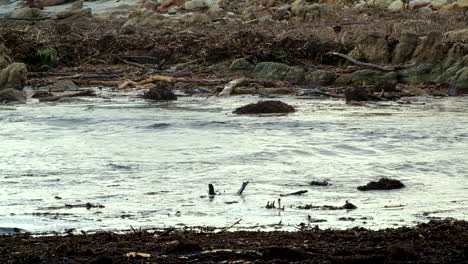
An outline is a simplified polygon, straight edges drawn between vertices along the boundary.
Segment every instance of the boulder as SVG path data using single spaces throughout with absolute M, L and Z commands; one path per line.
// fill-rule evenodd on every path
M 309 4 L 304 0 L 295 0 L 291 5 L 291 17 L 296 17 L 301 21 L 310 21 L 325 16 L 330 13 L 331 7 L 327 4 Z
M 231 71 L 238 72 L 245 72 L 252 71 L 255 67 L 255 65 L 246 59 L 245 58 L 241 58 L 233 61 L 229 67 L 230 72 Z
M 433 73 L 433 71 L 436 65 L 432 63 L 420 63 L 415 66 L 401 71 L 399 73 L 401 80 L 406 82 L 410 84 L 420 84 L 428 81 L 432 81 L 438 74 L 437 73 Z
M 129 15 L 129 19 L 122 27 L 136 26 L 149 27 L 157 27 L 165 24 L 169 22 L 168 17 L 167 19 L 164 15 L 151 11 L 146 10 L 144 11 L 140 11 L 134 12 Z
M 393 2 L 395 0 L 374 0 L 376 1 L 371 1 L 373 6 L 373 7 L 386 8 L 390 6 Z
M 468 55 L 466 55 L 457 59 L 454 57 L 452 57 L 449 52 L 449 57 L 446 58 L 447 61 L 442 63 L 442 67 L 444 67 L 442 70 L 440 75 L 439 75 L 435 78 L 435 82 L 441 83 L 444 82 L 454 82 L 460 77 L 461 71 L 464 68 L 468 65 Z M 451 59 L 449 61 L 449 58 L 453 58 Z
M 361 191 L 376 190 L 384 190 L 399 189 L 405 187 L 405 186 L 401 181 L 393 179 L 386 178 L 382 178 L 378 180 L 380 181 L 374 182 L 375 181 L 370 182 L 366 185 L 357 187 L 357 189 Z
M 5 68 L 0 71 L 0 90 L 7 89 L 15 89 L 21 91 L 23 88 L 26 82 L 27 74 L 26 65 L 22 63 L 12 63 Z
M 200 13 L 194 13 L 190 15 L 185 17 L 184 21 L 190 24 L 206 24 L 211 22 L 211 18 L 206 14 Z
M 170 86 L 169 84 L 161 82 L 158 82 L 156 86 L 152 87 L 147 91 L 143 94 L 143 98 L 153 100 L 165 100 L 163 101 L 172 100 L 177 100 L 177 96 L 171 91 Z
M 451 48 L 448 53 L 446 57 L 442 63 L 443 68 L 445 69 L 449 68 L 455 64 L 459 59 L 465 57 L 463 56 L 468 55 L 468 44 L 460 43 L 455 43 Z
M 152 11 L 157 11 L 159 6 L 160 6 L 160 3 L 156 2 L 158 1 L 147 0 L 145 1 L 144 1 L 140 4 L 140 8 Z
M 23 8 L 15 9 L 11 15 L 12 18 L 21 19 L 29 19 L 40 18 L 44 16 L 44 15 L 43 11 L 38 8 L 33 8 L 25 7 Z
M 280 101 L 268 100 L 266 101 L 260 101 L 256 103 L 252 104 L 249 104 L 238 108 L 233 111 L 234 114 L 252 114 L 275 113 L 288 113 L 295 112 L 295 108 L 292 106 Z
M 440 8 L 440 10 L 445 11 L 464 11 L 468 10 L 468 0 L 458 0 L 460 1 L 450 4 L 446 5 Z
M 435 31 L 431 31 L 426 37 L 422 38 L 421 43 L 417 47 L 413 55 L 413 61 L 418 62 L 424 62 L 435 63 L 440 62 L 444 58 L 447 51 L 446 45 L 442 42 L 443 40 L 443 36 L 441 32 Z
M 368 34 L 361 37 L 358 41 L 354 50 L 349 53 L 349 57 L 350 56 L 356 59 L 376 63 L 387 63 L 390 59 L 390 50 L 387 42 L 383 35 L 376 32 L 372 32 Z
M 7 89 L 0 90 L 0 103 L 22 102 L 25 102 L 26 100 L 26 96 L 23 91 L 18 91 L 20 90 L 14 89 L 9 88 Z
M 52 85 L 49 89 L 50 91 L 55 92 L 59 92 L 68 91 L 77 90 L 80 88 L 71 80 L 60 80 L 62 81 L 58 81 Z
M 307 80 L 309 80 L 316 83 L 320 85 L 329 85 L 333 84 L 333 83 L 337 77 L 335 73 L 330 71 L 321 70 L 317 70 L 308 74 L 305 78 Z
M 383 75 L 382 72 L 375 71 L 373 70 L 366 69 L 362 70 L 359 70 L 352 73 L 351 74 L 351 79 L 353 84 L 360 85 L 367 85 L 373 83 L 374 83 Z
M 459 41 L 460 42 L 468 42 L 468 28 L 464 29 L 458 30 L 456 30 L 445 33 L 445 37 L 450 41 L 455 42 Z
M 435 9 L 440 9 L 448 4 L 449 4 L 449 0 L 432 0 L 431 2 L 431 6 Z
M 454 82 L 457 88 L 460 89 L 464 90 L 468 90 L 468 66 L 467 66 L 457 71 L 457 72 L 454 78 Z
M 263 63 L 258 63 L 254 69 L 253 73 L 256 78 L 262 78 L 276 80 L 302 80 L 304 77 L 304 72 L 300 69 L 288 66 L 284 64 L 272 62 L 261 62 Z
M 393 12 L 395 12 L 400 11 L 404 9 L 404 5 L 403 1 L 399 0 L 395 0 L 386 8 L 389 10 Z
M 408 6 L 410 10 L 415 10 L 426 7 L 430 5 L 430 3 L 429 1 L 419 0 L 414 0 L 410 2 L 409 2 Z
M 400 64 L 409 61 L 412 57 L 415 50 L 418 44 L 419 39 L 417 35 L 415 33 L 409 32 L 402 32 L 400 38 L 399 37 L 399 42 L 395 48 L 393 53 L 392 62 L 396 64 Z
M 193 0 L 189 1 L 184 4 L 184 8 L 187 10 L 197 10 L 206 9 L 208 7 L 206 2 L 203 0 Z
M 381 98 L 372 94 L 372 92 L 363 87 L 359 86 L 358 87 L 348 88 L 345 92 L 345 97 L 346 103 L 356 102 L 363 101 L 378 101 L 382 100 Z

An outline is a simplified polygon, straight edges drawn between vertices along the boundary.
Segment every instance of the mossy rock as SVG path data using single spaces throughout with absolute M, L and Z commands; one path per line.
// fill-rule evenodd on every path
M 256 78 L 262 78 L 276 80 L 300 80 L 304 79 L 304 72 L 300 69 L 289 66 L 281 63 L 269 62 L 261 62 L 263 63 L 258 63 L 254 69 L 253 73 Z
M 0 90 L 0 103 L 22 102 L 25 102 L 26 100 L 26 96 L 23 92 L 16 89 L 14 89 L 8 88 L 10 89 L 6 89 Z
M 25 85 L 27 76 L 27 72 L 26 65 L 22 63 L 12 63 L 7 67 L 1 70 L 0 73 L 0 90 L 10 88 L 18 90 L 22 90 Z
M 468 89 L 468 66 L 463 68 L 456 73 L 455 80 L 455 84 L 458 89 L 464 89 L 464 90 Z
M 252 104 L 249 104 L 238 108 L 233 111 L 234 114 L 257 114 L 280 113 L 288 113 L 295 112 L 295 108 L 292 106 L 280 101 L 270 100 L 266 100 L 268 101 L 260 101 L 256 103 Z
M 336 78 L 337 78 L 336 73 L 328 71 L 322 70 L 317 70 L 310 73 L 306 76 L 306 80 L 309 80 L 314 82 L 320 85 L 332 85 Z
M 241 58 L 233 61 L 229 67 L 229 70 L 235 72 L 241 72 L 252 71 L 255 67 L 255 65 L 246 59 L 245 58 Z
M 365 85 L 369 84 L 374 83 L 383 75 L 381 72 L 365 69 L 366 70 L 361 70 L 351 73 L 352 83 L 354 84 L 361 85 Z
M 5 47 L 5 46 L 2 42 L 0 45 L 0 70 L 5 68 L 9 65 L 13 63 L 13 61 L 11 58 L 11 53 L 9 49 Z

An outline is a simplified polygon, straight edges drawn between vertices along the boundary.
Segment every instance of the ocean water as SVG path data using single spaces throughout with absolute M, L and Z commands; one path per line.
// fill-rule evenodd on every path
M 454 97 L 440 99 L 417 98 L 410 104 L 370 104 L 366 107 L 345 105 L 343 100 L 307 100 L 283 97 L 277 99 L 295 106 L 298 112 L 283 116 L 238 116 L 231 114 L 234 108 L 262 99 L 255 96 L 238 96 L 227 98 L 184 97 L 175 102 L 152 103 L 130 96 L 109 95 L 108 99 L 90 98 L 85 101 L 65 104 L 40 104 L 36 102 L 14 106 L 0 106 L 0 227 L 14 227 L 33 232 L 63 231 L 72 228 L 79 230 L 125 230 L 130 228 L 201 227 L 224 227 L 240 221 L 235 228 L 252 230 L 297 230 L 301 224 L 339 229 L 361 226 L 372 229 L 413 225 L 430 219 L 450 217 L 467 220 L 468 209 L 468 98 Z M 360 192 L 355 188 L 383 177 L 396 178 L 407 186 L 400 190 Z M 348 200 L 359 208 L 352 210 L 298 209 L 306 204 L 341 206 Z M 97 208 L 68 208 L 64 206 L 88 203 L 104 206 Z M 284 210 L 265 208 L 266 204 L 280 199 Z M 308 185 L 312 180 L 327 181 L 332 185 L 324 187 Z M 219 194 L 213 198 L 207 197 L 210 182 Z M 235 194 L 245 180 L 250 182 L 242 195 Z M 306 194 L 298 196 L 279 196 L 306 189 Z

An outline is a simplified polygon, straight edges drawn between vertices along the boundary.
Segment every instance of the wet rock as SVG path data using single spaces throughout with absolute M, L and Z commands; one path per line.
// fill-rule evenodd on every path
M 229 67 L 229 70 L 234 72 L 239 71 L 243 72 L 252 71 L 255 67 L 255 65 L 248 60 L 244 58 L 240 58 L 233 61 Z
M 314 71 L 308 74 L 305 79 L 308 80 L 312 81 L 320 85 L 332 85 L 336 78 L 336 74 L 334 72 L 322 70 L 316 70 L 318 71 Z
M 399 42 L 395 48 L 393 54 L 392 62 L 396 64 L 400 64 L 409 61 L 412 57 L 415 50 L 418 44 L 419 39 L 417 35 L 415 33 L 409 32 L 402 32 L 401 36 L 400 34 Z M 398 0 L 396 0 L 400 2 L 402 1 Z
M 408 93 L 409 93 L 415 96 L 427 96 L 428 94 L 425 90 L 419 87 L 413 87 L 409 89 L 408 88 Z
M 442 42 L 443 36 L 441 32 L 436 31 L 432 31 L 425 37 L 423 37 L 421 43 L 417 47 L 414 53 L 413 57 L 413 61 L 418 62 L 423 62 L 436 63 L 442 61 L 442 60 L 447 52 L 446 45 Z
M 274 113 L 288 113 L 295 112 L 295 108 L 292 106 L 280 101 L 269 100 L 267 101 L 260 101 L 256 103 L 247 105 L 236 109 L 232 112 L 235 114 L 251 114 Z
M 349 53 L 349 57 L 350 56 L 358 60 L 376 63 L 387 63 L 390 59 L 390 50 L 387 42 L 384 36 L 379 33 L 375 32 L 368 33 L 370 34 L 365 35 L 359 39 L 354 50 Z
M 131 26 L 152 27 L 157 27 L 168 23 L 168 19 L 161 14 L 154 12 L 146 10 L 147 11 L 138 11 L 134 12 L 129 15 L 129 20 L 122 26 L 125 27 Z
M 140 8 L 153 11 L 157 11 L 160 4 L 159 2 L 150 0 L 145 0 L 147 1 L 143 1 L 140 5 Z
M 70 9 L 58 12 L 56 14 L 57 19 L 68 21 L 88 21 L 93 18 L 92 12 L 91 8 L 87 8 L 83 9 Z
M 43 11 L 38 8 L 33 8 L 25 7 L 23 8 L 15 9 L 11 15 L 12 18 L 23 19 L 27 19 L 40 18 L 44 16 L 44 15 Z
M 362 87 L 358 86 L 360 87 L 355 87 L 347 89 L 345 92 L 345 97 L 346 103 L 364 101 L 379 101 L 383 99 L 379 97 L 372 94 L 372 92 L 368 91 L 366 88 Z
M 263 63 L 258 63 L 254 69 L 253 73 L 256 78 L 261 78 L 277 80 L 302 80 L 304 77 L 304 72 L 300 69 L 289 66 L 281 63 L 269 62 L 261 62 Z
M 353 204 L 348 201 L 347 202 L 346 200 L 345 205 L 343 205 L 343 208 L 349 210 L 357 209 L 357 206 Z
M 26 102 L 26 96 L 24 93 L 24 92 L 14 89 L 9 88 L 7 89 L 0 90 L 0 103 L 23 102 Z
M 177 96 L 172 92 L 169 85 L 165 83 L 164 83 L 159 82 L 155 87 L 151 87 L 149 90 L 144 93 L 143 98 L 147 99 L 156 100 L 177 100 Z
M 356 188 L 361 191 L 376 190 L 386 190 L 399 189 L 405 187 L 405 186 L 401 181 L 387 178 L 382 178 L 378 180 L 380 181 L 374 182 L 375 181 L 370 182 L 364 186 L 360 186 Z
M 22 90 L 25 85 L 26 81 L 27 74 L 26 65 L 22 63 L 12 63 L 5 68 L 0 71 L 0 90 L 10 88 L 18 90 Z
M 327 181 L 312 181 L 308 184 L 310 185 L 315 186 L 330 186 L 331 184 Z
M 62 81 L 58 81 L 51 86 L 53 87 L 50 87 L 50 90 L 54 92 L 61 92 L 66 91 L 77 90 L 80 88 L 71 80 L 60 80 Z

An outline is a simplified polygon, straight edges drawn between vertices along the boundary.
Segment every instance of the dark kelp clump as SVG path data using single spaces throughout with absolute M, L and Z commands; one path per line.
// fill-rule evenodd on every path
M 379 181 L 375 182 L 374 181 L 370 182 L 366 185 L 357 187 L 357 189 L 361 191 L 376 190 L 385 190 L 400 189 L 406 186 L 401 182 L 402 181 L 386 178 L 381 178 Z
M 233 111 L 234 114 L 253 114 L 274 113 L 288 113 L 295 112 L 295 108 L 292 106 L 280 101 L 268 100 L 266 101 L 260 101 L 256 103 L 246 105 L 238 108 Z
M 172 92 L 169 86 L 169 85 L 160 82 L 157 86 L 152 87 L 147 91 L 143 94 L 143 98 L 153 100 L 177 100 L 177 96 Z

